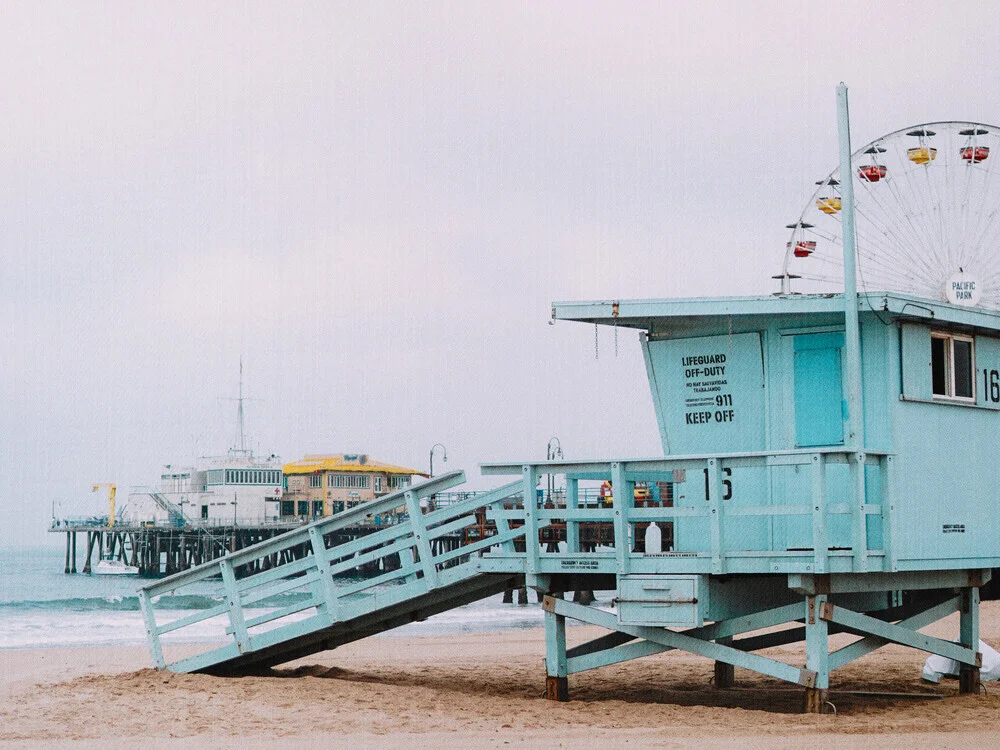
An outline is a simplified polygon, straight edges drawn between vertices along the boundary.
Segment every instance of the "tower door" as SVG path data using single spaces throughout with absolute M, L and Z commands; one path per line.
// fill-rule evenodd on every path
M 826 446 L 844 444 L 845 405 L 843 398 L 841 364 L 841 352 L 845 336 L 841 333 L 824 333 L 794 336 L 794 364 L 793 368 L 794 386 L 796 446 L 801 447 Z

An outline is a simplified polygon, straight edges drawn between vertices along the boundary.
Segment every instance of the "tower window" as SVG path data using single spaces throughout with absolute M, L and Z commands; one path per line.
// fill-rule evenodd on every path
M 932 333 L 931 340 L 932 393 L 936 397 L 975 401 L 974 380 L 975 366 L 974 341 L 972 337 L 939 333 Z

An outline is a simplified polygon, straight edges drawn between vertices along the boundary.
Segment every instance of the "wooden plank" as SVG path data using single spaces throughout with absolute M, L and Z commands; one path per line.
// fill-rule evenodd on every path
M 978 666 L 976 651 L 951 642 L 929 636 L 900 625 L 885 622 L 863 614 L 854 612 L 826 602 L 818 615 L 824 620 L 837 623 L 856 631 L 876 636 L 884 640 L 918 649 L 926 652 L 940 655 L 968 665 Z
M 258 588 L 251 593 L 243 596 L 241 600 L 244 608 L 258 603 L 271 597 L 294 591 L 303 587 L 310 586 L 321 578 L 320 573 L 314 569 L 307 574 L 279 582 L 277 582 L 265 589 Z
M 412 574 L 424 570 L 421 562 L 411 563 L 404 563 L 398 570 L 385 573 L 375 577 L 366 579 L 355 584 L 337 588 L 338 598 L 339 599 L 364 591 L 375 586 L 390 582 L 399 578 L 404 578 Z
M 495 546 L 514 539 L 525 534 L 524 527 L 508 531 L 503 534 L 498 534 L 438 555 L 433 561 L 438 564 L 467 555 Z M 538 528 L 545 528 L 544 524 Z
M 213 607 L 197 611 L 193 614 L 188 616 L 176 619 L 158 626 L 157 631 L 160 635 L 170 632 L 225 614 L 229 611 L 228 603 L 225 602 Z
M 809 670 L 797 668 L 781 662 L 683 633 L 675 632 L 662 628 L 626 625 L 618 622 L 614 615 L 600 610 L 554 599 L 554 612 L 611 630 L 622 632 L 658 644 L 682 650 L 783 680 L 808 687 L 814 687 L 816 674 Z
M 248 629 L 253 628 L 265 623 L 281 619 L 293 614 L 317 607 L 317 602 L 314 598 L 310 598 L 309 600 L 264 613 L 256 617 L 246 620 L 245 624 Z M 232 626 L 226 627 L 226 633 L 231 635 L 233 632 Z
M 923 611 L 900 621 L 897 625 L 913 631 L 917 631 L 949 615 L 957 610 L 961 601 L 961 596 L 955 596 L 930 607 Z M 830 669 L 833 670 L 874 651 L 891 642 L 876 636 L 869 636 L 839 649 L 830 654 Z
M 811 515 L 813 512 L 811 505 L 801 504 L 791 505 L 733 506 L 726 508 L 726 515 L 735 517 L 744 516 L 797 516 Z
M 521 492 L 523 485 L 519 480 L 484 493 L 478 493 L 469 498 L 427 513 L 424 517 L 428 526 L 440 523 L 462 513 L 475 510 L 504 501 Z

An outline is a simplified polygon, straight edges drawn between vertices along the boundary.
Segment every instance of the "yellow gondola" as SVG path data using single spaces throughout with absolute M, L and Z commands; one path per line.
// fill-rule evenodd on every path
M 842 202 L 840 197 L 836 196 L 829 196 L 816 199 L 816 205 L 819 210 L 826 214 L 831 215 L 840 211 L 842 207 Z
M 935 159 L 937 154 L 937 149 L 931 147 L 921 146 L 907 149 L 907 158 L 917 164 L 925 164 Z

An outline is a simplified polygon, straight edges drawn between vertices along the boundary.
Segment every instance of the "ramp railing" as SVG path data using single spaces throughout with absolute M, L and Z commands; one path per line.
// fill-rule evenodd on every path
M 465 481 L 465 473 L 458 470 L 312 523 L 211 562 L 142 586 L 139 595 L 154 666 L 166 668 L 163 644 L 224 639 L 224 645 L 168 665 L 176 671 L 194 671 L 290 641 L 387 608 L 480 574 L 480 556 L 497 546 L 516 556 L 514 542 L 525 533 L 524 525 L 512 525 L 502 518 L 487 528 L 483 519 L 520 504 L 521 481 L 437 507 L 433 496 Z M 399 521 L 360 537 L 351 538 L 342 532 L 349 527 L 357 528 L 360 519 L 388 514 Z M 193 598 L 206 605 L 189 614 Z M 515 567 L 524 570 L 520 560 Z
M 553 539 L 565 540 L 566 545 L 527 546 L 526 574 L 583 573 L 669 573 L 694 574 L 761 573 L 893 572 L 898 569 L 893 544 L 895 507 L 892 495 L 892 454 L 870 451 L 859 453 L 837 447 L 796 450 L 602 461 L 557 461 L 483 464 L 481 468 L 485 475 L 521 475 L 525 497 L 536 496 L 528 514 L 517 510 L 494 511 L 491 516 L 498 519 L 525 518 L 526 538 L 530 538 L 546 523 Z M 655 550 L 645 547 L 650 525 L 656 524 L 661 546 Z M 559 489 L 546 493 L 536 488 L 545 485 L 544 475 L 555 475 L 549 485 Z M 602 526 L 607 534 L 594 536 L 593 530 Z M 595 504 L 595 486 L 602 485 Z M 582 532 L 591 529 L 589 542 Z

